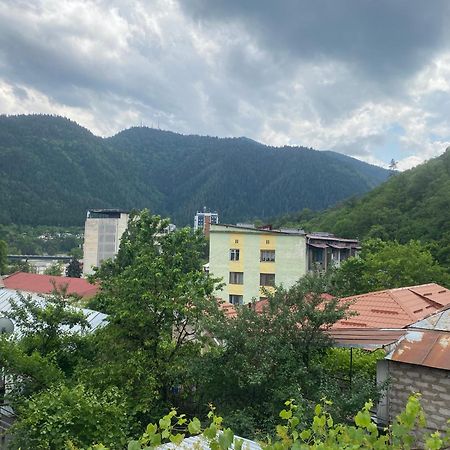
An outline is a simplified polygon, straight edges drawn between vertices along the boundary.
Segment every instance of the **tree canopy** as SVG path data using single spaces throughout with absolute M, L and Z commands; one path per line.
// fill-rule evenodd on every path
M 97 205 L 126 208 L 148 208 L 170 217 L 178 225 L 191 224 L 194 212 L 205 205 L 219 211 L 221 219 L 228 222 L 247 220 L 260 216 L 264 218 L 305 207 L 317 210 L 330 206 L 348 197 L 365 192 L 387 179 L 388 171 L 336 153 L 317 151 L 302 147 L 269 147 L 245 138 L 220 138 L 207 136 L 184 135 L 143 127 L 133 127 L 107 139 L 95 136 L 86 129 L 65 118 L 45 115 L 0 116 L 0 223 L 28 225 L 82 225 L 88 208 Z M 230 185 L 239 196 L 230 195 Z
M 450 287 L 450 276 L 447 270 L 438 264 L 427 247 L 417 241 L 411 241 L 405 244 L 401 244 L 396 241 L 386 242 L 379 239 L 370 239 L 364 242 L 360 255 L 355 258 L 350 258 L 342 263 L 340 268 L 335 272 L 336 278 L 335 282 L 339 287 L 341 294 L 346 296 L 380 290 L 435 282 Z

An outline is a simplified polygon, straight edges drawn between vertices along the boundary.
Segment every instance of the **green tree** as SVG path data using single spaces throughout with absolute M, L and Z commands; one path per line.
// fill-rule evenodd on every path
M 89 325 L 82 311 L 69 306 L 65 292 L 55 290 L 53 294 L 39 299 L 30 295 L 26 296 L 20 295 L 19 300 L 9 299 L 11 307 L 4 315 L 13 320 L 20 334 L 12 337 L 1 337 L 0 363 L 5 369 L 8 375 L 14 380 L 13 387 L 10 394 L 14 402 L 20 402 L 25 398 L 34 393 L 47 388 L 54 382 L 70 377 L 80 358 L 80 349 L 84 346 L 82 331 L 88 329 Z
M 61 276 L 62 272 L 62 267 L 60 263 L 56 262 L 50 266 L 45 269 L 44 274 L 47 275 L 57 276 Z
M 169 223 L 145 210 L 131 214 L 127 230 L 122 237 L 120 249 L 115 259 L 105 262 L 96 272 L 92 279 L 101 284 L 101 292 L 91 304 L 108 312 L 110 325 L 99 334 L 96 370 L 87 372 L 86 377 L 97 382 L 100 387 L 106 382 L 122 387 L 126 394 L 129 406 L 138 419 L 146 420 L 163 410 L 169 400 L 176 401 L 172 394 L 176 387 L 187 383 L 185 377 L 192 358 L 200 353 L 205 318 L 218 312 L 217 304 L 212 295 L 216 281 L 202 271 L 202 253 L 204 238 L 188 229 L 180 229 L 168 234 L 164 231 Z
M 101 442 L 111 449 L 122 449 L 126 443 L 127 429 L 127 415 L 124 403 L 117 388 L 112 388 L 100 393 L 92 390 L 81 384 L 70 386 L 63 384 L 56 384 L 50 389 L 45 390 L 34 395 L 18 408 L 17 412 L 20 419 L 11 428 L 12 442 L 9 448 L 16 449 L 57 450 L 77 447 L 88 448 L 91 444 Z
M 335 284 L 339 287 L 341 295 L 353 295 L 373 291 L 435 282 L 450 287 L 450 277 L 447 271 L 437 263 L 426 246 L 417 241 L 411 241 L 406 244 L 401 244 L 396 241 L 385 242 L 380 239 L 369 239 L 363 243 L 361 254 L 357 257 L 347 259 L 335 273 Z
M 199 404 L 215 403 L 229 425 L 235 427 L 237 432 L 251 435 L 257 432 L 268 432 L 274 425 L 279 407 L 287 396 L 295 396 L 305 407 L 318 399 L 333 388 L 326 379 L 329 373 L 324 371 L 320 364 L 321 358 L 332 343 L 323 331 L 346 315 L 346 305 L 341 305 L 338 299 L 325 294 L 330 288 L 328 277 L 317 275 L 307 275 L 288 290 L 279 286 L 274 294 L 268 294 L 268 302 L 238 308 L 237 317 L 211 321 L 209 328 L 214 336 L 223 344 L 211 349 L 193 368 L 198 383 L 197 392 Z M 351 389 L 344 389 L 347 396 Z
M 7 272 L 8 262 L 7 256 L 8 252 L 8 247 L 5 241 L 1 240 L 0 241 L 0 275 L 4 274 Z
M 34 265 L 28 262 L 28 260 L 22 260 L 10 266 L 10 273 L 18 272 L 33 273 L 37 273 L 36 269 Z
M 65 275 L 68 277 L 80 278 L 82 274 L 82 266 L 79 260 L 74 258 L 72 259 L 71 259 L 65 271 Z

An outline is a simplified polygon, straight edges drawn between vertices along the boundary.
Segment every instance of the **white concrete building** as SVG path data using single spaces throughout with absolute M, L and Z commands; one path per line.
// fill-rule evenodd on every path
M 85 229 L 83 251 L 83 276 L 93 273 L 92 267 L 100 265 L 102 261 L 114 257 L 117 253 L 119 249 L 121 236 L 127 227 L 129 215 L 127 211 L 112 209 L 88 209 L 85 225 Z

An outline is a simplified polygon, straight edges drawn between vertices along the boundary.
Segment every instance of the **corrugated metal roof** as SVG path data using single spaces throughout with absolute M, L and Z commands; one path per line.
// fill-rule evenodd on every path
M 422 330 L 410 328 L 404 336 L 399 341 L 395 348 L 386 357 L 386 359 L 398 362 L 424 366 L 439 369 L 450 370 L 450 332 L 429 330 Z
M 349 310 L 357 313 L 357 315 L 338 321 L 333 327 L 333 329 L 342 328 L 404 328 L 417 321 L 437 311 L 442 307 L 450 304 L 450 290 L 434 283 L 423 285 L 392 289 L 368 293 L 341 299 L 344 302 L 350 302 Z
M 16 290 L 37 293 L 49 294 L 54 290 L 55 286 L 58 288 L 67 288 L 67 295 L 75 294 L 84 297 L 90 297 L 95 295 L 98 290 L 98 286 L 89 283 L 86 279 L 58 276 L 54 276 L 21 272 L 17 272 L 4 278 L 3 282 L 6 288 Z
M 159 446 L 156 448 L 163 450 L 187 449 L 205 450 L 209 450 L 211 448 L 207 439 L 200 435 L 201 436 L 192 436 L 183 440 L 181 444 L 177 445 L 173 443 L 167 443 Z M 262 450 L 260 445 L 254 441 L 237 436 L 235 436 L 234 440 L 243 440 L 242 450 Z M 234 450 L 234 442 L 230 448 Z
M 356 329 L 343 329 L 327 330 L 326 332 L 333 340 L 336 346 L 341 347 L 348 347 L 370 349 L 382 348 L 394 343 L 407 332 L 403 329 L 391 330 L 393 329 L 380 329 L 364 328 L 360 329 L 354 328 Z
M 107 315 L 103 313 L 88 309 L 82 308 L 70 307 L 75 310 L 83 312 L 89 324 L 89 328 L 85 331 L 91 332 L 106 325 L 107 323 Z M 16 291 L 7 289 L 0 289 L 0 316 L 3 316 L 7 312 L 11 310 L 11 306 L 10 299 L 13 299 L 15 302 L 20 304 L 21 300 L 20 294 Z M 36 301 L 44 306 L 45 304 L 45 297 L 37 294 L 23 294 L 26 296 L 31 296 Z M 83 331 L 79 325 L 71 328 L 70 332 L 76 333 L 80 333 Z M 69 331 L 68 327 L 62 327 L 62 330 Z M 20 330 L 15 330 L 16 334 L 20 335 Z
M 429 315 L 422 320 L 415 323 L 410 326 L 416 328 L 436 330 L 445 331 L 450 331 L 450 305 L 446 306 L 435 313 Z

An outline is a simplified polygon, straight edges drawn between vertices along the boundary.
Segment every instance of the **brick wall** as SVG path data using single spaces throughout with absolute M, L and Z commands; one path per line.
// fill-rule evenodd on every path
M 390 379 L 388 399 L 389 403 L 389 415 L 391 420 L 404 409 L 405 405 L 410 394 L 414 392 L 419 392 L 422 394 L 421 403 L 425 413 L 427 421 L 427 427 L 429 431 L 442 430 L 446 429 L 446 423 L 450 416 L 450 371 L 403 363 L 393 361 L 389 361 L 389 373 Z

